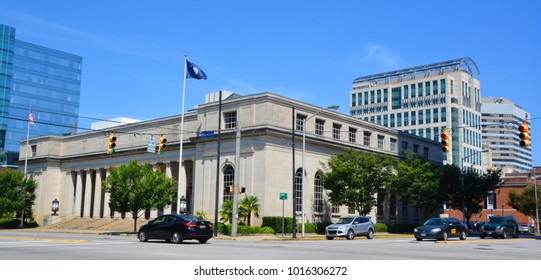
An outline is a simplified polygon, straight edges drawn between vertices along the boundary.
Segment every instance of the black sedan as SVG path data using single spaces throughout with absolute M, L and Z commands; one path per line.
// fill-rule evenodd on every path
M 178 214 L 169 214 L 160 216 L 144 225 L 140 227 L 138 234 L 138 238 L 141 242 L 145 242 L 151 239 L 160 239 L 168 242 L 181 243 L 185 240 L 197 240 L 201 243 L 206 243 L 213 235 L 212 223 L 194 216 Z
M 467 235 L 467 227 L 465 224 L 454 218 L 431 218 L 422 225 L 414 229 L 414 235 L 417 241 L 420 241 L 424 239 L 429 239 L 446 240 L 450 237 L 458 237 L 462 240 L 465 240 Z

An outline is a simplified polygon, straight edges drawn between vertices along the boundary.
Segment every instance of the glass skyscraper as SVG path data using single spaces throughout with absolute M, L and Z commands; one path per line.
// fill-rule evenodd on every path
M 34 124 L 30 126 L 29 137 L 51 134 L 56 135 L 67 135 L 75 132 L 78 122 L 82 64 L 82 57 L 15 39 L 15 28 L 0 24 L 0 163 L 4 165 L 15 165 L 19 157 L 20 141 L 27 138 L 29 114 L 32 112 Z

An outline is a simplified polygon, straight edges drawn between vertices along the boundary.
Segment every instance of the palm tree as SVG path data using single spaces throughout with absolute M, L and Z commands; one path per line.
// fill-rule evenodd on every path
M 259 202 L 257 197 L 250 195 L 248 195 L 240 201 L 240 206 L 244 211 L 241 212 L 247 212 L 248 223 L 248 226 L 251 226 L 251 216 L 252 212 L 255 216 L 255 217 L 259 217 L 259 206 L 260 208 Z
M 225 223 L 227 222 L 231 223 L 232 221 L 232 214 L 233 204 L 232 200 L 226 200 L 228 201 L 224 201 L 219 212 L 220 216 L 220 220 Z

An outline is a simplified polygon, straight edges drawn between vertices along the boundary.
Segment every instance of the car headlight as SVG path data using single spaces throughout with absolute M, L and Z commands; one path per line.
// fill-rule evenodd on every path
M 415 227 L 414 232 L 418 232 L 418 229 L 416 228 Z
M 348 227 L 346 226 L 341 226 L 337 229 L 342 230 L 344 230 Z
M 496 230 L 500 230 L 501 228 L 501 226 L 499 224 L 496 228 Z
M 434 228 L 436 229 L 433 229 L 430 231 L 436 233 L 441 231 L 443 229 L 439 228 Z

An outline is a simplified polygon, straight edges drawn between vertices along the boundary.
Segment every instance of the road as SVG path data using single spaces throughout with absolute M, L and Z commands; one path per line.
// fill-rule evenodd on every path
M 238 240 L 212 239 L 206 244 L 186 241 L 182 244 L 172 244 L 159 241 L 139 242 L 135 236 L 113 236 L 109 235 L 0 231 L 0 260 L 541 260 L 541 241 L 531 238 L 505 239 L 507 240 L 489 238 L 482 240 L 477 237 L 470 237 L 465 241 L 453 240 L 446 242 L 425 241 L 419 242 L 411 238 L 390 238 L 369 240 L 358 236 L 355 240 L 336 239 L 331 241 L 325 240 Z

